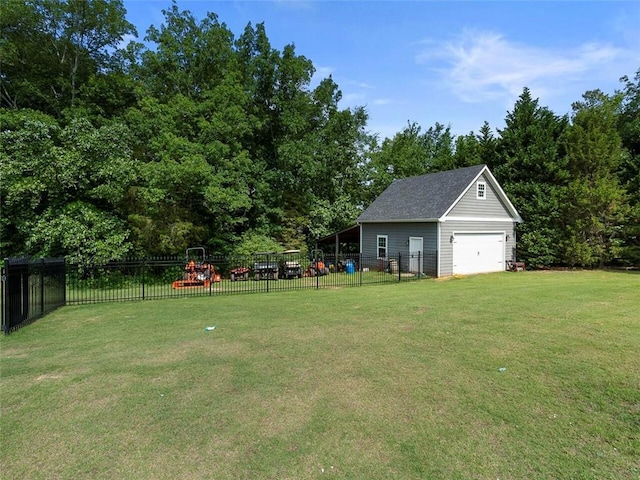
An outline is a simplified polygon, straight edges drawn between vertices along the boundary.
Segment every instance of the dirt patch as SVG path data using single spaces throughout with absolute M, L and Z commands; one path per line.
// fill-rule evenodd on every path
M 37 381 L 52 380 L 59 380 L 65 377 L 61 374 L 42 374 L 36 378 Z

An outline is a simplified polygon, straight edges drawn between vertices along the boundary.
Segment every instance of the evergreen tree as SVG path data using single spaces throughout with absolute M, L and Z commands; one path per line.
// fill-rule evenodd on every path
M 618 130 L 623 146 L 627 151 L 619 170 L 619 178 L 620 184 L 626 191 L 630 209 L 629 215 L 621 230 L 622 249 L 621 256 L 628 262 L 640 266 L 640 69 L 632 80 L 625 76 L 621 80 L 624 84 L 622 104 L 618 120 Z
M 516 103 L 513 110 L 506 116 L 506 128 L 501 131 L 496 151 L 496 162 L 489 163 L 494 173 L 525 222 L 518 225 L 518 258 L 534 268 L 550 266 L 560 262 L 560 242 L 562 238 L 561 203 L 568 180 L 566 160 L 560 140 L 567 125 L 567 118 L 555 116 L 548 108 L 538 106 L 538 100 L 532 98 L 529 89 L 525 88 Z
M 570 265 L 591 266 L 601 266 L 618 255 L 621 242 L 619 228 L 628 212 L 624 190 L 620 186 L 616 173 L 619 169 L 626 154 L 617 130 L 617 115 L 620 105 L 621 97 L 617 95 L 610 97 L 597 90 L 588 92 L 583 95 L 583 101 L 574 103 L 572 122 L 566 133 L 568 164 L 571 174 L 571 180 L 566 191 L 563 204 L 564 218 L 567 228 L 567 236 L 563 243 L 563 254 L 565 262 Z

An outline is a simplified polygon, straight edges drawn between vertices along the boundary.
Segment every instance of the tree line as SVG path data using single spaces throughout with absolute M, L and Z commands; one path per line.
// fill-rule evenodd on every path
M 279 51 L 270 44 L 264 24 L 248 24 L 238 37 L 212 12 L 200 20 L 175 4 L 164 12 L 163 24 L 148 28 L 143 41 L 121 44 L 126 35 L 137 35 L 120 0 L 25 1 L 7 0 L 1 9 L 0 76 L 0 247 L 3 257 L 25 254 L 69 257 L 73 260 L 96 262 L 128 256 L 181 253 L 189 246 L 204 245 L 212 252 L 225 254 L 263 249 L 306 248 L 317 238 L 352 225 L 358 214 L 395 179 L 478 164 L 487 163 L 524 219 L 518 230 L 518 258 L 537 268 L 561 265 L 592 267 L 616 261 L 640 263 L 640 69 L 633 78 L 622 77 L 620 90 L 610 94 L 591 90 L 574 103 L 571 115 L 559 116 L 541 105 L 526 87 L 507 116 L 505 129 L 493 131 L 486 121 L 477 132 L 456 136 L 440 122 L 425 130 L 413 121 L 391 138 L 382 140 L 368 131 L 366 108 L 340 108 L 341 90 L 330 76 L 314 84 L 314 64 L 289 44 Z

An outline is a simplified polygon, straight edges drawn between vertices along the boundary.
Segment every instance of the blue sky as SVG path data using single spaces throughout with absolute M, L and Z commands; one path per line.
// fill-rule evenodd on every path
M 281 51 L 286 44 L 295 44 L 297 54 L 310 58 L 316 69 L 313 87 L 318 80 L 331 74 L 343 93 L 342 107 L 364 106 L 369 114 L 368 130 L 381 138 L 393 136 L 411 121 L 426 129 L 438 122 L 449 126 L 456 135 L 477 132 L 486 119 L 494 131 L 504 127 L 504 118 L 526 85 L 534 96 L 558 115 L 571 112 L 571 103 L 579 100 L 585 91 L 598 88 L 609 94 L 621 87 L 619 78 L 624 75 L 632 77 L 640 67 L 640 1 L 540 1 L 447 1 L 250 1 L 242 0 L 202 1 L 178 1 L 179 9 L 191 11 L 199 20 L 210 10 L 238 37 L 248 23 L 264 23 L 272 47 Z M 128 20 L 136 25 L 141 42 L 149 25 L 160 26 L 163 20 L 162 9 L 170 8 L 171 0 L 124 0 Z

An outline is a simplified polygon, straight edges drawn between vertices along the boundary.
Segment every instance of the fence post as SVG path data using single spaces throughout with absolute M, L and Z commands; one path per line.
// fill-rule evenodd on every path
M 20 323 L 27 320 L 29 317 L 29 300 L 30 296 L 29 285 L 29 275 L 30 261 L 28 256 L 26 259 L 26 268 L 23 268 L 21 274 L 21 318 Z
M 0 313 L 2 330 L 6 335 L 8 332 L 7 325 L 9 316 L 8 305 L 8 295 L 6 295 L 7 290 L 5 284 L 7 282 L 8 274 L 7 267 L 8 258 L 4 258 L 3 266 L 0 272 L 0 284 L 1 282 L 0 291 L 0 300 L 1 304 L 0 307 L 1 311 Z
M 363 284 L 363 277 L 362 258 L 362 253 L 359 253 L 358 256 L 358 263 L 360 286 L 364 285 Z
M 62 286 L 63 284 L 62 291 L 63 293 L 62 304 L 66 306 L 67 302 L 67 291 L 66 293 L 67 285 L 67 261 L 65 256 L 63 259 L 63 267 Z
M 215 274 L 212 272 L 215 272 L 215 265 L 213 262 L 213 258 L 212 260 L 211 255 L 208 256 L 210 257 L 206 257 L 203 264 L 207 265 L 208 271 L 207 273 L 205 270 L 205 275 L 209 274 L 208 275 L 209 281 L 209 296 L 212 296 L 212 287 L 214 282 Z
M 401 257 L 401 252 L 398 252 L 398 282 L 401 282 L 401 264 L 402 266 Z M 410 260 L 410 256 L 409 254 L 409 258 Z
M 142 263 L 142 300 L 145 300 L 145 283 L 147 258 L 144 258 L 143 262 Z
M 44 276 L 45 264 L 45 259 L 41 257 L 40 285 L 40 310 L 39 314 L 43 314 L 45 310 L 44 285 L 44 280 L 45 274 Z

